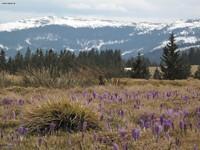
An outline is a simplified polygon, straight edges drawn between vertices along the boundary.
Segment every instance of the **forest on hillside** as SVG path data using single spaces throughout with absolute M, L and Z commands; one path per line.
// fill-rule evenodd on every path
M 71 51 L 63 50 L 58 53 L 51 49 L 46 51 L 41 49 L 37 49 L 34 53 L 29 47 L 24 55 L 19 50 L 14 57 L 10 57 L 6 60 L 6 52 L 1 48 L 0 55 L 0 71 L 15 75 L 20 73 L 25 74 L 30 74 L 34 75 L 34 72 L 39 73 L 47 73 L 49 77 L 55 79 L 67 74 L 82 74 L 82 77 L 84 77 L 84 71 L 87 78 L 94 76 L 95 79 L 103 80 L 103 78 L 110 79 L 116 77 L 126 77 L 148 79 L 152 77 L 155 79 L 168 79 L 172 80 L 177 79 L 185 79 L 191 76 L 191 65 L 200 65 L 200 48 L 193 48 L 187 51 L 181 52 L 178 50 L 178 46 L 176 43 L 176 39 L 172 33 L 169 38 L 168 44 L 164 47 L 162 56 L 160 64 L 155 64 L 151 63 L 149 59 L 144 57 L 142 54 L 138 53 L 137 57 L 126 60 L 122 59 L 120 50 L 111 50 L 100 51 L 93 49 L 89 51 L 82 51 L 77 55 Z M 150 74 L 149 67 L 151 66 L 155 66 L 159 67 L 155 70 L 154 74 Z M 132 68 L 128 72 L 123 69 L 127 67 Z M 196 78 L 198 78 L 198 70 L 195 74 Z

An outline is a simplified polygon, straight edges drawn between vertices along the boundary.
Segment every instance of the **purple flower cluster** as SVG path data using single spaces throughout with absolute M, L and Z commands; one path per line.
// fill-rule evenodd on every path
M 0 101 L 0 105 L 6 106 L 13 105 L 17 105 L 21 106 L 24 105 L 25 101 L 21 99 L 18 100 L 9 98 L 5 98 L 1 100 Z
M 136 142 L 140 137 L 140 129 L 136 128 L 132 130 L 132 137 Z
M 20 127 L 16 129 L 17 133 L 20 135 L 26 135 L 28 131 L 28 129 L 22 126 L 20 126 Z

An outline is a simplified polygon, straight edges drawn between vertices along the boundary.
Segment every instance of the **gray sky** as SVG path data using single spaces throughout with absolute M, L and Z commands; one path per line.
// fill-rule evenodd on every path
M 13 21 L 26 18 L 55 15 L 56 16 L 83 16 L 107 18 L 109 19 L 116 18 L 137 20 L 147 20 L 147 21 L 151 20 L 158 21 L 164 20 L 187 19 L 200 18 L 200 0 L 0 0 L 0 3 L 5 2 L 15 2 L 17 5 L 6 5 L 0 4 L 0 23 L 5 22 Z

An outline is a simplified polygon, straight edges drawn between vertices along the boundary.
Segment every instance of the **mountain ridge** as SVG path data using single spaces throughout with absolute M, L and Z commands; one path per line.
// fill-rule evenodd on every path
M 26 19 L 14 22 L 0 24 L 0 47 L 6 50 L 9 56 L 13 56 L 18 51 L 24 52 L 27 47 L 34 49 L 40 48 L 44 49 L 48 49 L 52 48 L 56 50 L 66 49 L 78 53 L 79 51 L 88 50 L 94 48 L 98 50 L 115 49 L 121 49 L 123 58 L 125 59 L 136 56 L 139 51 L 143 53 L 148 57 L 157 61 L 160 56 L 160 52 L 167 42 L 168 37 L 171 32 L 175 33 L 176 39 L 179 46 L 180 50 L 187 50 L 187 47 L 200 47 L 200 19 L 180 20 L 173 22 L 164 23 L 152 22 L 143 22 L 123 21 L 103 19 L 98 19 L 90 18 L 88 19 L 82 18 L 49 16 L 47 17 L 43 17 L 30 19 Z M 151 58 L 152 54 L 159 54 L 158 56 Z

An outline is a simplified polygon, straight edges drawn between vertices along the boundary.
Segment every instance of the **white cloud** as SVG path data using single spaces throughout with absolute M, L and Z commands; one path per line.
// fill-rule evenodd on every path
M 91 3 L 87 4 L 83 3 L 78 3 L 74 2 L 72 3 L 68 3 L 66 4 L 66 8 L 71 9 L 81 10 L 94 11 L 114 11 L 125 12 L 128 10 L 125 7 L 118 5 L 114 3 L 113 4 L 109 3 L 110 4 L 104 3 L 98 3 L 100 4 Z
M 72 4 L 67 4 L 66 6 L 67 8 L 76 9 L 81 9 L 79 10 L 85 9 L 83 10 L 87 9 L 91 9 L 93 8 L 89 5 L 82 3 L 70 3 Z
M 58 0 L 28 0 L 30 1 L 24 0 L 15 0 L 16 5 L 11 7 L 0 5 L 0 12 L 1 16 L 0 21 L 10 20 L 13 19 L 32 16 L 34 17 L 39 15 L 41 16 L 48 15 L 52 14 L 60 16 L 67 16 L 71 15 L 78 16 L 83 15 L 103 16 L 112 18 L 115 17 L 129 17 L 149 19 L 149 18 L 158 19 L 175 19 L 180 18 L 184 19 L 189 18 L 196 18 L 200 17 L 200 12 L 199 14 L 200 6 L 200 0 Z M 6 12 L 8 12 L 6 16 Z

